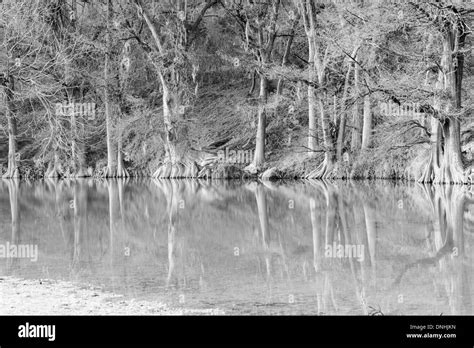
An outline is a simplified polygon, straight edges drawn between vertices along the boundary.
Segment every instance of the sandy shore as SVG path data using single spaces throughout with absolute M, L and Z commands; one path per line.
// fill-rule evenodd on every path
M 0 277 L 0 315 L 221 315 L 225 313 L 218 309 L 210 309 L 206 310 L 196 309 L 170 308 L 166 304 L 156 301 L 136 301 L 132 299 L 126 299 L 121 295 L 104 291 L 99 288 L 91 286 L 87 287 L 74 284 L 70 282 L 50 280 L 27 280 L 8 277 Z

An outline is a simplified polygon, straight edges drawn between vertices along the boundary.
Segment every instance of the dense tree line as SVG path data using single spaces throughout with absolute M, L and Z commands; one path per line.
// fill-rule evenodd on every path
M 474 4 L 456 1 L 403 1 L 219 0 L 178 0 L 174 1 L 112 0 L 93 1 L 79 0 L 3 0 L 0 5 L 0 56 L 2 100 L 0 114 L 0 161 L 4 164 L 3 177 L 29 177 L 34 173 L 48 177 L 63 177 L 151 175 L 158 178 L 211 177 L 231 177 L 235 175 L 294 176 L 310 178 L 371 177 L 383 176 L 365 169 L 400 161 L 402 177 L 434 183 L 472 183 L 474 179 L 472 145 L 474 137 L 472 111 L 472 35 Z M 226 114 L 218 115 L 219 124 L 202 114 L 201 105 L 217 90 L 225 88 L 238 96 L 242 85 L 249 89 L 235 107 L 241 117 L 233 123 Z M 238 150 L 252 150 L 252 163 L 222 163 L 217 153 L 228 147 Z M 293 154 L 303 164 L 302 168 L 290 170 L 285 153 Z M 230 135 L 234 127 L 241 130 L 240 136 Z

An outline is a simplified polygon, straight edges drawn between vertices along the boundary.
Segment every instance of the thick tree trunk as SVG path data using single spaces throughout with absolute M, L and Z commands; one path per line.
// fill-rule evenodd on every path
M 113 9 L 112 0 L 107 0 L 107 13 L 106 52 L 105 56 L 104 69 L 104 82 L 105 80 L 104 97 L 106 125 L 107 151 L 107 171 L 105 175 L 107 177 L 115 177 L 117 173 L 116 156 L 115 151 L 115 147 L 113 139 L 112 130 L 112 123 L 110 105 L 109 90 L 110 86 L 109 75 L 109 64 L 111 51 L 110 47 L 111 43 L 110 36 L 110 26 L 112 22 L 113 18 Z
M 446 24 L 445 32 L 443 34 L 443 52 L 441 62 L 441 68 L 438 74 L 438 80 L 436 86 L 439 95 L 446 94 L 450 96 L 446 101 L 446 107 L 442 107 L 442 101 L 440 96 L 435 97 L 434 107 L 438 114 L 432 121 L 432 145 L 430 158 L 423 172 L 418 180 L 424 182 L 464 184 L 465 183 L 473 183 L 474 179 L 474 168 L 464 168 L 461 151 L 460 130 L 460 120 L 454 117 L 447 116 L 446 113 L 454 113 L 459 111 L 461 107 L 461 92 L 464 57 L 462 51 L 464 44 L 465 33 L 461 33 L 461 24 L 456 23 L 452 24 Z M 438 122 L 442 121 L 442 125 Z
M 316 23 L 317 17 L 317 10 L 314 2 L 308 0 L 306 1 L 297 2 L 303 21 L 308 43 L 309 56 L 308 60 L 309 78 L 310 83 L 315 83 L 317 80 L 318 88 L 316 102 L 319 108 L 323 136 L 325 156 L 324 160 L 318 168 L 305 176 L 307 179 L 314 179 L 327 178 L 332 174 L 335 156 L 335 150 L 333 137 L 331 134 L 331 125 L 330 116 L 325 114 L 324 106 L 324 102 L 326 95 L 321 91 L 326 83 L 326 70 L 328 54 L 328 46 L 326 49 L 323 57 L 321 57 L 320 50 L 321 48 L 317 40 L 317 27 Z M 317 149 L 317 145 L 315 141 L 316 127 L 316 119 L 311 112 L 314 108 L 314 102 L 311 98 L 315 94 L 308 90 L 309 110 L 310 108 L 309 119 L 309 128 L 308 151 L 311 156 Z
M 320 166 L 305 176 L 308 179 L 326 179 L 331 177 L 334 167 L 336 156 L 336 150 L 333 137 L 331 133 L 331 127 L 330 114 L 325 112 L 324 100 L 322 96 L 317 97 L 321 119 L 322 128 L 325 153 L 324 159 Z
M 179 159 L 176 146 L 177 146 L 177 130 L 173 126 L 173 120 L 177 118 L 176 111 L 177 110 L 173 110 L 173 104 L 177 103 L 176 97 L 171 92 L 165 84 L 163 87 L 163 115 L 165 127 L 166 151 L 167 156 L 167 160 L 173 165 L 177 163 Z

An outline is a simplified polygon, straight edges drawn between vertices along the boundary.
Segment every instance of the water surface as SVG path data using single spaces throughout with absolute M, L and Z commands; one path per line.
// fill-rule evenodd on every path
M 26 258 L 0 258 L 0 276 L 9 275 L 22 278 L 68 280 L 84 286 L 93 285 L 138 300 L 160 300 L 174 307 L 219 308 L 230 314 L 368 315 L 381 312 L 385 314 L 473 315 L 474 281 L 474 199 L 467 186 L 427 186 L 416 184 L 395 184 L 391 182 L 323 182 L 257 183 L 155 180 L 122 180 L 96 181 L 85 179 L 70 181 L 52 181 L 24 182 L 9 180 L 0 181 L 0 245 L 37 245 L 39 258 L 35 263 Z

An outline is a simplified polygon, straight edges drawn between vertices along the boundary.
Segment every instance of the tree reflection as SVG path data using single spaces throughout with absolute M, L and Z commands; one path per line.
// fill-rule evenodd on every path
M 418 203 L 429 206 L 433 217 L 433 227 L 427 237 L 431 252 L 431 256 L 418 259 L 406 265 L 395 281 L 395 285 L 399 285 L 407 271 L 417 266 L 437 266 L 448 299 L 451 315 L 472 313 L 472 304 L 469 274 L 465 249 L 464 214 L 474 202 L 472 189 L 468 186 L 458 185 L 446 185 L 432 186 L 416 184 Z
M 254 314 L 282 313 L 289 314 L 374 314 L 374 309 L 385 314 L 473 314 L 472 255 L 474 224 L 473 190 L 466 186 L 432 186 L 396 184 L 388 182 L 335 182 L 311 181 L 288 183 L 256 183 L 188 181 L 182 180 L 128 181 L 47 180 L 43 186 L 35 183 L 20 186 L 18 181 L 6 180 L 1 182 L 0 212 L 11 217 L 11 233 L 0 234 L 1 242 L 20 243 L 20 203 L 21 207 L 21 238 L 23 243 L 43 243 L 41 266 L 51 267 L 48 277 L 63 277 L 72 267 L 75 280 L 90 283 L 98 282 L 135 296 L 161 291 L 175 299 L 185 291 L 193 294 L 193 300 L 210 305 L 236 306 Z M 327 254 L 328 247 L 361 246 L 361 256 Z M 28 261 L 15 268 L 15 275 L 38 272 Z M 13 258 L 0 265 L 12 266 Z M 10 224 L 9 220 L 4 231 L 10 232 Z
M 20 223 L 21 221 L 19 197 L 20 192 L 20 182 L 17 178 L 15 179 L 3 179 L 3 182 L 7 184 L 9 195 L 10 206 L 11 216 L 11 245 L 20 245 Z M 18 265 L 18 258 L 8 258 L 7 268 L 8 272 L 13 271 Z
M 72 186 L 73 192 L 73 199 L 70 207 L 73 211 L 74 220 L 73 221 L 74 236 L 73 241 L 72 267 L 72 271 L 75 272 L 80 269 L 80 264 L 83 257 L 83 247 L 87 231 L 87 209 L 88 205 L 87 198 L 87 190 L 86 181 L 82 179 L 73 180 Z

